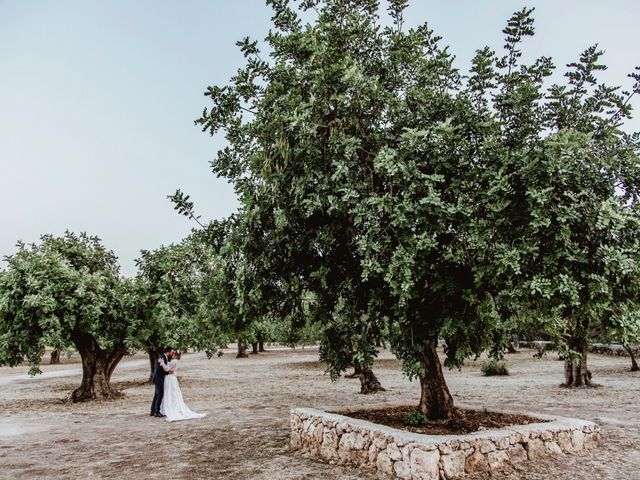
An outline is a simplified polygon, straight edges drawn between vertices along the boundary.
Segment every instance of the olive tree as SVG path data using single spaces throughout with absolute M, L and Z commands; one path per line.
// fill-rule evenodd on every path
M 0 276 L 0 363 L 14 366 L 26 360 L 31 367 L 30 373 L 36 374 L 46 346 L 75 347 L 82 359 L 82 383 L 72 394 L 72 401 L 114 398 L 117 394 L 110 384 L 112 373 L 117 365 L 143 333 L 141 319 L 131 314 L 135 302 L 131 282 L 121 279 L 116 258 L 112 251 L 105 248 L 97 237 L 67 232 L 62 238 L 44 234 L 37 244 L 18 243 L 18 252 L 6 258 L 9 267 Z

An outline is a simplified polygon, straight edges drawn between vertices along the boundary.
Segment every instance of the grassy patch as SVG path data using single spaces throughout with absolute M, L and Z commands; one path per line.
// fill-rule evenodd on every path
M 481 371 L 484 376 L 503 376 L 510 375 L 506 364 L 506 361 L 502 360 L 491 359 L 482 365 Z

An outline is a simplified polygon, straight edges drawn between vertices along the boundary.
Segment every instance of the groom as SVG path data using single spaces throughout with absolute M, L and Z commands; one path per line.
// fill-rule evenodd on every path
M 152 380 L 155 386 L 155 392 L 151 406 L 151 411 L 150 416 L 161 417 L 166 416 L 160 413 L 160 408 L 164 393 L 164 381 L 166 373 L 169 369 L 167 364 L 173 351 L 173 347 L 166 347 L 163 354 L 158 357 L 158 360 L 153 373 Z

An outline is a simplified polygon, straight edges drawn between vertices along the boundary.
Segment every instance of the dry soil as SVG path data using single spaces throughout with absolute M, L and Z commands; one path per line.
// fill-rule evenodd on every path
M 148 416 L 153 389 L 144 382 L 148 374 L 145 356 L 120 363 L 112 380 L 127 396 L 114 402 L 73 404 L 66 400 L 81 378 L 76 357 L 59 366 L 44 365 L 45 376 L 27 379 L 26 368 L 0 368 L 0 478 L 15 479 L 39 478 L 188 479 L 194 478 L 271 480 L 316 479 L 372 480 L 386 478 L 373 471 L 326 464 L 303 454 L 288 451 L 289 409 L 302 406 L 343 408 L 385 404 L 418 404 L 419 387 L 402 376 L 398 362 L 387 352 L 383 352 L 373 368 L 387 391 L 372 396 L 360 396 L 358 379 L 342 379 L 333 383 L 317 361 L 317 349 L 276 349 L 244 359 L 235 359 L 231 352 L 220 358 L 207 359 L 201 355 L 184 356 L 179 381 L 186 401 L 194 411 L 207 412 L 205 419 L 174 423 Z M 449 387 L 458 405 L 524 413 L 556 414 L 596 421 L 601 425 L 605 443 L 600 449 L 584 454 L 545 459 L 524 469 L 507 473 L 506 479 L 640 479 L 640 373 L 630 373 L 628 358 L 592 355 L 591 366 L 598 389 L 559 389 L 563 365 L 551 354 L 542 359 L 534 359 L 530 350 L 508 356 L 510 377 L 483 377 L 480 372 L 481 361 L 468 361 L 463 369 L 446 372 Z

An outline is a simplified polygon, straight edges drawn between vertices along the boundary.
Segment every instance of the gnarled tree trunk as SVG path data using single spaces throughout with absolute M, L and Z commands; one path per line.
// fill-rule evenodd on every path
M 417 408 L 430 420 L 451 418 L 455 413 L 453 401 L 452 397 L 448 389 L 442 370 L 442 366 L 437 354 L 437 345 L 435 342 L 424 350 L 422 356 L 421 363 L 425 374 L 420 376 L 421 394 L 420 402 Z
M 252 354 L 258 354 L 258 342 L 253 342 L 252 345 Z
M 376 393 L 381 391 L 385 391 L 381 384 L 374 373 L 370 368 L 364 367 L 360 369 L 358 374 L 361 384 L 361 394 L 369 394 Z
M 239 337 L 238 336 L 237 343 L 237 353 L 236 358 L 247 358 L 248 356 L 246 352 L 246 345 L 243 340 Z
M 77 402 L 93 400 L 106 400 L 113 399 L 121 395 L 121 394 L 111 387 L 110 382 L 111 376 L 117 365 L 126 353 L 126 349 L 122 346 L 117 347 L 110 351 L 102 350 L 91 334 L 81 333 L 74 338 L 75 345 L 81 355 L 83 372 L 82 383 L 72 394 L 71 398 L 73 402 Z
M 50 355 L 50 364 L 59 364 L 60 362 L 60 352 L 57 350 L 52 350 L 51 354 Z
M 361 373 L 362 373 L 362 369 L 360 365 L 356 362 L 354 365 L 354 369 L 353 373 L 344 375 L 345 378 L 359 378 Z
M 631 367 L 631 371 L 639 371 L 640 369 L 636 360 L 635 355 L 632 348 L 631 348 L 625 344 L 623 344 L 623 346 L 628 353 L 631 359 L 632 366 Z
M 260 352 L 264 352 L 266 351 L 264 347 L 264 341 L 259 341 L 258 344 L 258 351 Z
M 577 351 L 580 353 L 580 357 L 575 359 L 564 359 L 564 373 L 565 381 L 563 385 L 566 387 L 571 387 L 592 386 L 591 373 L 588 369 L 588 344 L 586 340 L 582 339 L 571 339 L 569 343 L 571 350 Z

